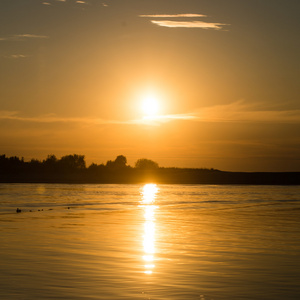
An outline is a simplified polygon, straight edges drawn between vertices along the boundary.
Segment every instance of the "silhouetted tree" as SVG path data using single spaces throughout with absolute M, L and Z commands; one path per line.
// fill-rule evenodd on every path
M 114 161 L 110 160 L 107 161 L 105 166 L 108 168 L 113 168 L 114 166 Z
M 85 157 L 84 155 L 80 155 L 75 154 L 71 155 L 64 156 L 60 159 L 59 163 L 62 167 L 64 169 L 70 170 L 74 169 L 72 170 L 78 169 L 76 170 L 81 170 L 86 168 Z
M 1 155 L 0 156 L 0 162 L 6 161 L 7 159 L 5 154 Z
M 54 164 L 58 161 L 55 155 L 51 154 L 52 155 L 48 155 L 46 160 L 44 160 L 44 163 L 50 164 Z
M 31 167 L 29 168 L 33 167 L 37 167 L 42 165 L 41 161 L 40 161 L 36 159 L 31 159 L 31 161 L 27 164 Z
M 20 161 L 19 157 L 15 156 L 12 157 L 11 158 L 10 156 L 9 161 L 11 165 L 19 166 L 24 163 L 24 158 L 22 157 Z
M 151 169 L 158 169 L 159 167 L 158 163 L 155 162 L 155 161 L 143 158 L 142 159 L 138 159 L 136 163 L 135 164 L 135 168 L 140 169 L 148 170 Z
M 3 168 L 7 166 L 8 165 L 8 161 L 9 161 L 5 154 L 1 155 L 0 156 L 0 164 L 1 168 Z
M 121 155 L 117 156 L 117 157 L 114 162 L 116 167 L 119 168 L 126 167 L 127 161 L 126 157 L 122 155 Z
M 43 161 L 43 165 L 47 167 L 45 168 L 54 168 L 55 166 L 56 164 L 57 166 L 58 160 L 55 155 L 51 154 L 52 155 L 48 155 L 46 160 Z
M 97 170 L 98 169 L 98 165 L 94 163 L 92 163 L 88 168 L 88 169 L 94 171 L 92 170 Z
M 105 168 L 104 164 L 96 165 L 98 164 L 93 163 L 88 167 L 87 171 L 88 170 L 93 173 L 101 171 L 103 171 Z
M 127 160 L 125 156 L 121 155 L 120 155 L 113 161 L 109 160 L 108 162 L 107 160 L 106 167 L 107 167 L 111 169 L 118 169 L 125 168 L 127 163 Z

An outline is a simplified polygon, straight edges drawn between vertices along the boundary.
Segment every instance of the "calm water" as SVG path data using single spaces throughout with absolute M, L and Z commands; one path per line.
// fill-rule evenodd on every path
M 0 299 L 108 299 L 273 299 L 300 299 L 300 187 L 264 186 L 163 185 L 80 185 L 36 184 L 0 184 Z M 22 209 L 22 213 L 16 213 L 16 207 Z

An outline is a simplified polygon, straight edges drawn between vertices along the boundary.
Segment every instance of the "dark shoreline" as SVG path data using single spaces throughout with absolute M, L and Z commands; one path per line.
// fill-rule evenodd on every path
M 109 160 L 105 165 L 103 164 L 98 165 L 93 163 L 87 168 L 84 155 L 73 154 L 57 159 L 55 155 L 48 155 L 47 159 L 41 161 L 33 159 L 29 162 L 25 162 L 23 158 L 13 157 L 6 157 L 6 155 L 0 155 L 0 183 L 74 183 L 83 184 L 87 183 L 106 184 L 134 184 L 152 182 L 160 184 L 232 184 L 255 185 L 300 185 L 300 172 L 235 172 L 221 171 L 216 169 L 196 168 L 191 168 L 161 167 L 154 161 L 146 159 L 140 159 L 136 162 L 135 167 L 128 166 L 126 156 L 120 155 L 113 161 Z
M 199 169 L 163 168 L 151 171 L 147 170 L 138 170 L 134 168 L 127 168 L 123 170 L 116 170 L 108 172 L 98 172 L 93 174 L 85 170 L 73 172 L 51 173 L 18 173 L 20 174 L 12 173 L 0 174 L 0 183 L 62 183 L 85 184 L 134 184 L 152 182 L 160 184 L 220 184 L 227 185 L 231 184 L 252 185 L 300 185 L 300 172 L 231 172 L 215 170 Z

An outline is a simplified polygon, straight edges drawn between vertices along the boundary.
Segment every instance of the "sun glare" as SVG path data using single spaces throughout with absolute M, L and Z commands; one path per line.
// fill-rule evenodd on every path
M 146 116 L 150 116 L 152 117 L 157 115 L 159 110 L 159 104 L 157 98 L 153 95 L 147 95 L 143 100 L 142 104 L 142 108 L 144 113 Z
M 143 260 L 146 262 L 145 267 L 144 274 L 153 274 L 153 268 L 155 267 L 154 263 L 155 257 L 154 259 L 155 249 L 155 209 L 157 208 L 154 204 L 158 190 L 159 190 L 156 184 L 147 184 L 143 186 L 141 193 L 142 197 L 142 202 L 144 209 L 144 215 L 145 219 L 144 228 L 143 242 L 144 252 Z

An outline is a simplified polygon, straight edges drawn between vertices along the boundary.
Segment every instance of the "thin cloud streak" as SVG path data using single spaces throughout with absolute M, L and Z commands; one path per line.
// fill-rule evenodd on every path
M 198 122 L 221 123 L 234 122 L 238 123 L 243 122 L 255 122 L 300 124 L 300 110 L 261 110 L 249 105 L 245 104 L 243 100 L 225 105 L 221 105 L 204 108 L 193 113 L 179 114 L 166 115 L 150 116 L 146 116 L 140 119 L 120 121 L 121 120 L 108 120 L 97 118 L 86 118 L 60 117 L 54 114 L 32 117 L 22 116 L 20 112 L 16 111 L 0 111 L 0 120 L 9 120 L 19 122 L 46 123 L 73 123 L 89 125 L 114 124 L 118 125 L 150 125 L 157 126 L 161 124 L 176 121 L 189 121 Z
M 210 107 L 204 108 L 194 114 L 197 121 L 206 122 L 259 122 L 282 123 L 300 123 L 300 110 L 262 110 L 255 107 L 255 104 L 249 105 L 242 101 L 239 101 L 225 105 L 221 105 Z
M 6 58 L 19 59 L 30 57 L 28 55 L 18 54 L 13 54 L 9 56 L 5 56 Z
M 8 37 L 4 37 L 0 38 L 0 41 L 24 41 L 28 39 L 49 39 L 49 36 L 40 35 L 32 34 L 21 34 L 17 35 L 13 35 Z
M 14 35 L 14 37 L 25 38 L 34 38 L 43 39 L 47 39 L 50 37 L 42 35 L 28 34 L 22 34 L 20 35 Z
M 169 20 L 151 20 L 151 24 L 152 23 L 161 27 L 176 28 L 191 28 L 210 29 L 219 30 L 221 29 L 228 24 L 219 23 L 207 22 L 196 20 L 181 21 Z M 195 18 L 200 18 L 207 17 L 207 15 L 201 14 L 151 14 L 147 15 L 141 15 L 138 17 L 151 18 L 156 18 L 154 19 L 165 18 L 167 19 L 172 18 L 184 18 L 188 19 Z
M 207 17 L 206 15 L 200 14 L 154 14 L 152 15 L 140 15 L 140 17 L 153 18 L 177 18 L 181 17 L 188 18 L 203 17 Z
M 0 111 L 0 120 L 8 120 L 21 122 L 44 123 L 78 123 L 90 125 L 113 124 L 118 124 L 123 125 L 127 124 L 130 125 L 139 124 L 156 125 L 156 123 L 163 123 L 168 122 L 172 120 L 191 120 L 196 117 L 189 114 L 165 115 L 150 117 L 145 117 L 141 119 L 121 121 L 117 120 L 107 120 L 96 118 L 81 118 L 63 117 L 59 117 L 53 114 L 49 115 L 45 115 L 34 117 L 28 117 L 20 115 L 20 112 L 16 111 Z
M 95 125 L 102 124 L 122 124 L 133 123 L 136 121 L 131 121 L 127 122 L 111 120 L 107 120 L 95 118 L 81 118 L 59 117 L 53 114 L 34 117 L 31 117 L 21 116 L 19 111 L 0 111 L 0 120 L 8 120 L 24 122 L 43 123 L 78 123 Z
M 162 20 L 164 21 L 151 20 L 152 23 L 162 27 L 177 28 L 194 28 L 209 29 L 213 29 L 218 30 L 229 24 L 215 23 L 211 23 L 200 21 L 176 21 Z
M 225 105 L 218 105 L 204 108 L 193 113 L 156 116 L 150 116 L 144 117 L 142 123 L 146 124 L 155 125 L 168 122 L 181 120 L 198 122 L 221 123 L 226 123 L 230 122 L 235 123 L 258 122 L 275 123 L 296 124 L 300 124 L 300 110 L 265 110 L 259 109 L 259 106 L 255 104 L 250 105 L 242 101 L 238 101 Z
M 171 115 L 166 115 L 150 116 L 146 116 L 142 119 L 145 121 L 153 121 L 164 122 L 168 122 L 174 120 L 193 120 L 197 119 L 197 117 L 191 114 L 175 114 Z

